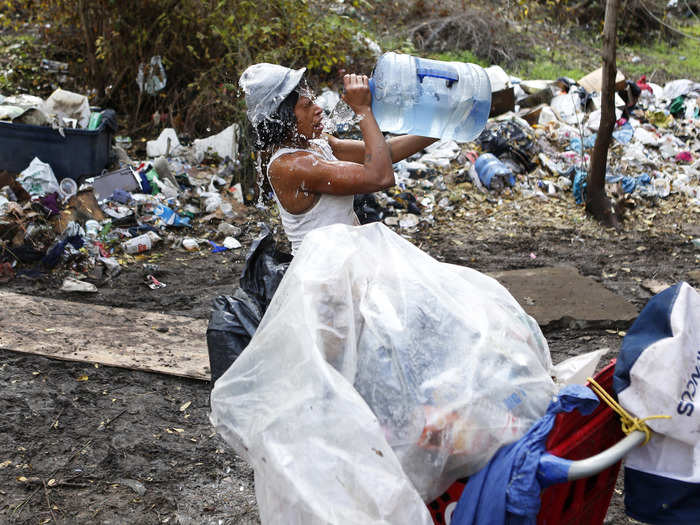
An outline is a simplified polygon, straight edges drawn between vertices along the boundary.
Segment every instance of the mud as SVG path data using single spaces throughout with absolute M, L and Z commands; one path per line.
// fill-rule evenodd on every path
M 214 433 L 209 423 L 208 383 L 148 373 L 53 360 L 1 350 L 0 373 L 0 522 L 24 524 L 49 523 L 120 523 L 239 524 L 258 523 L 252 470 Z M 480 215 L 437 216 L 433 224 L 421 224 L 419 231 L 403 232 L 412 242 L 440 260 L 488 272 L 568 263 L 641 309 L 652 294 L 642 285 L 647 278 L 672 284 L 685 279 L 697 286 L 698 253 L 689 242 L 699 221 L 683 205 L 665 206 L 649 227 L 639 215 L 626 224 L 621 234 L 599 228 L 574 204 L 556 203 L 558 214 L 550 215 L 551 205 L 533 200 L 483 204 Z M 191 253 L 164 247 L 151 258 L 160 265 L 166 288 L 151 291 L 143 283 L 141 260 L 101 287 L 98 295 L 80 296 L 59 292 L 61 272 L 36 281 L 16 279 L 3 286 L 16 292 L 88 302 L 138 309 L 207 318 L 211 298 L 234 290 L 250 241 L 258 232 L 256 211 L 243 237 L 244 249 L 221 254 Z M 554 361 L 606 346 L 610 350 L 606 359 L 617 355 L 625 326 L 588 326 L 564 322 L 544 328 Z M 620 482 L 606 521 L 611 524 L 629 523 L 622 505 Z M 124 338 L 129 339 L 129 325 L 125 325 Z

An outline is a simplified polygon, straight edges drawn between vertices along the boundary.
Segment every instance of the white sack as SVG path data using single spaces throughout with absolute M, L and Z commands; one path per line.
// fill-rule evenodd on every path
M 670 415 L 671 419 L 649 419 L 646 424 L 653 430 L 652 438 L 646 446 L 634 449 L 626 458 L 626 466 L 641 471 L 693 483 L 700 483 L 700 353 L 700 294 L 689 284 L 683 282 L 667 289 L 653 297 L 627 333 L 616 366 L 614 385 L 621 405 L 635 416 L 642 418 L 654 415 Z
M 262 523 L 414 524 L 430 522 L 421 499 L 431 501 L 456 479 L 480 470 L 500 446 L 520 438 L 545 411 L 555 390 L 548 347 L 539 327 L 499 282 L 474 270 L 438 262 L 378 222 L 360 227 L 335 225 L 309 232 L 290 266 L 249 346 L 213 387 L 211 420 L 227 441 L 253 465 Z
M 87 128 L 90 117 L 90 107 L 88 99 L 86 96 L 60 89 L 54 91 L 46 101 L 43 108 L 46 113 L 50 115 L 55 115 L 65 120 L 70 119 L 77 120 L 78 124 L 81 128 Z

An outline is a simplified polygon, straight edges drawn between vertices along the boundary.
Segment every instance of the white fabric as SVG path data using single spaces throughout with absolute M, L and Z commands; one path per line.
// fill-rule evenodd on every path
M 308 210 L 300 214 L 289 213 L 280 202 L 273 185 L 274 197 L 279 209 L 285 232 L 292 246 L 292 253 L 295 254 L 307 233 L 318 228 L 334 224 L 358 225 L 359 222 L 354 212 L 353 205 L 354 195 L 341 196 L 326 194 L 321 194 L 319 200 Z M 326 140 L 319 139 L 310 141 L 319 147 L 320 151 L 309 149 L 281 148 L 274 153 L 269 161 L 267 170 L 269 179 L 269 169 L 273 162 L 283 155 L 303 151 L 312 153 L 330 161 L 338 160 L 334 155 L 330 146 Z
M 700 314 L 700 295 L 688 283 L 683 283 L 675 300 L 670 316 L 670 325 L 673 336 L 660 339 L 648 347 L 639 355 L 630 372 L 631 384 L 618 394 L 620 404 L 634 415 L 642 418 L 658 414 L 672 415 L 671 419 L 651 419 L 646 422 L 653 432 L 650 442 L 644 447 L 638 447 L 626 457 L 626 466 L 645 472 L 694 483 L 700 483 L 700 410 L 697 403 L 700 398 Z

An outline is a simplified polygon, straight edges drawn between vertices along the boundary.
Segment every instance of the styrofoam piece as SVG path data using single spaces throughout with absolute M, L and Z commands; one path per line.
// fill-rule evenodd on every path
M 223 159 L 227 158 L 232 159 L 236 159 L 238 151 L 238 142 L 239 128 L 237 124 L 233 124 L 216 135 L 201 139 L 195 139 L 193 143 L 197 155 L 202 157 L 209 151 L 213 152 Z
M 147 142 L 147 157 L 155 157 L 166 156 L 175 153 L 181 146 L 175 129 L 171 128 L 165 128 L 156 140 L 150 141 Z

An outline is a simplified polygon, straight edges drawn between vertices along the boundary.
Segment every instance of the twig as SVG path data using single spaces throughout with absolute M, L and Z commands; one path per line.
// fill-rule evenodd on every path
M 93 439 L 89 439 L 83 446 L 83 447 L 70 456 L 66 462 L 61 466 L 57 468 L 49 475 L 49 479 L 54 478 L 57 472 L 69 465 L 75 457 L 88 447 L 92 443 Z M 31 494 L 20 504 L 13 510 L 11 517 L 12 518 L 21 510 L 23 506 L 27 504 L 38 492 L 42 487 L 39 487 Z
M 50 431 L 55 425 L 57 428 L 58 422 L 59 420 L 65 410 L 65 408 L 61 410 L 61 411 L 54 421 L 51 424 L 49 428 Z M 32 313 L 34 312 L 29 312 Z
M 125 408 L 118 414 L 114 417 L 108 420 L 107 421 L 104 425 L 104 428 L 106 428 L 113 422 L 127 411 L 127 409 Z
M 48 493 L 48 489 L 46 485 L 46 483 L 44 479 L 42 479 L 42 483 L 47 504 L 48 507 L 53 521 L 55 523 L 57 522 L 56 518 L 51 507 L 51 504 Z

